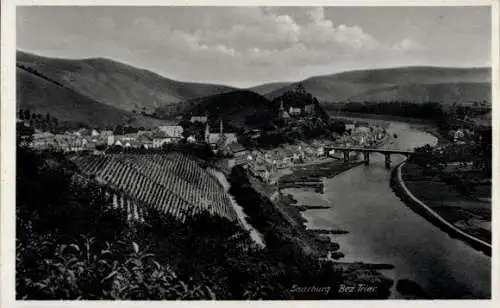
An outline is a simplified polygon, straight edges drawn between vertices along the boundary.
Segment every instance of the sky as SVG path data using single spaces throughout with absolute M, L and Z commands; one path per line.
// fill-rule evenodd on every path
M 296 81 L 313 76 L 330 74 L 349 70 L 418 65 L 464 67 L 491 66 L 491 19 L 489 7 L 115 7 L 73 6 L 69 7 L 28 6 L 17 7 L 16 22 L 17 49 L 51 57 L 76 58 L 105 57 L 153 71 L 168 78 L 185 81 L 225 84 L 240 87 L 247 87 L 269 82 Z

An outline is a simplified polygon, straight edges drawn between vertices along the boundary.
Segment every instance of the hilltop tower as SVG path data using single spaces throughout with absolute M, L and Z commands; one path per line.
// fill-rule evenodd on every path
M 208 143 L 209 143 L 210 129 L 208 120 L 206 123 L 205 134 L 205 142 Z
M 279 111 L 282 113 L 284 110 L 283 99 L 281 99 L 280 102 L 280 106 Z

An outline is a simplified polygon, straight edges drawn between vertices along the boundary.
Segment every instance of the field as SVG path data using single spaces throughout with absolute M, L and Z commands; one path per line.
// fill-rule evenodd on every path
M 168 214 L 182 221 L 189 217 L 199 214 L 205 211 L 213 215 L 224 217 L 230 220 L 236 220 L 236 213 L 232 207 L 228 196 L 219 182 L 193 160 L 184 155 L 176 153 L 163 155 L 159 154 L 151 155 L 141 155 L 127 154 L 74 157 L 74 161 L 83 175 L 105 184 L 119 197 L 113 197 L 114 204 L 119 203 L 123 206 L 123 198 L 134 218 L 139 216 L 142 211 L 141 206 Z
M 428 176 L 424 175 L 421 168 L 414 164 L 406 163 L 402 169 L 402 176 L 405 183 L 409 190 L 420 200 L 430 207 L 435 212 L 458 228 L 486 242 L 491 242 L 491 202 L 483 202 L 472 196 L 464 196 L 453 186 L 446 184 L 437 176 Z

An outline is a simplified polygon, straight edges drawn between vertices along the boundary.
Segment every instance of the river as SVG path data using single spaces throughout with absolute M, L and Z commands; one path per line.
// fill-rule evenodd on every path
M 389 263 L 395 265 L 395 269 L 383 272 L 396 281 L 400 279 L 410 279 L 416 282 L 433 298 L 491 298 L 491 259 L 458 239 L 454 239 L 414 212 L 395 196 L 389 185 L 390 173 L 384 166 L 384 156 L 380 154 L 371 154 L 369 166 L 358 166 L 330 179 L 325 179 L 325 191 L 323 195 L 311 192 L 291 190 L 297 200 L 310 204 L 313 199 L 331 206 L 327 210 L 310 210 L 303 213 L 306 219 L 308 228 L 328 228 L 349 230 L 348 234 L 332 236 L 334 241 L 339 243 L 340 249 L 346 256 L 341 261 L 358 261 L 378 263 Z M 397 137 L 384 147 L 403 150 L 427 144 L 435 145 L 438 140 L 430 134 L 414 129 L 407 123 L 390 121 L 387 129 L 391 136 L 395 133 Z M 393 166 L 402 161 L 404 156 L 392 156 Z M 393 287 L 392 298 L 404 298 Z

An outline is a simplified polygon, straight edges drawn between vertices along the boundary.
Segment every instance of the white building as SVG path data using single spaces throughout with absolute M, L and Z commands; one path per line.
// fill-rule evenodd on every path
M 172 143 L 171 138 L 155 138 L 157 137 L 153 138 L 153 148 L 159 148 L 166 144 Z
M 196 139 L 195 136 L 191 135 L 187 137 L 186 141 L 189 143 L 196 143 Z
M 200 122 L 205 124 L 206 122 L 207 124 L 207 116 L 192 116 L 190 120 L 191 123 Z
M 165 137 L 171 138 L 178 139 L 182 138 L 183 131 L 183 127 L 181 126 L 161 126 L 157 128 L 159 131 L 164 133 L 167 136 Z
M 297 108 L 291 107 L 289 109 L 289 114 L 293 116 L 294 115 L 300 115 L 302 112 L 301 108 Z
M 114 135 L 110 135 L 108 136 L 107 137 L 107 145 L 110 146 L 114 144 L 115 142 Z
M 355 127 L 355 125 L 353 124 L 345 124 L 345 130 L 349 130 L 354 131 Z

